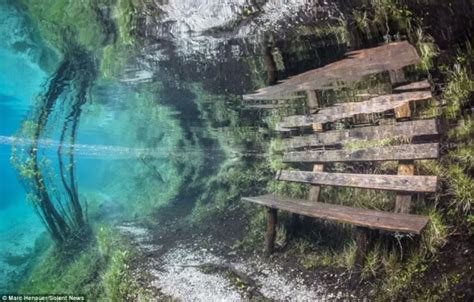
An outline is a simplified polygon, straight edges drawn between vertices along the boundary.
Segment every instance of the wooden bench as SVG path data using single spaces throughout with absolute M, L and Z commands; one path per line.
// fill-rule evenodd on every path
M 271 195 L 264 195 L 257 197 L 246 197 L 242 200 L 267 206 L 272 209 L 280 209 L 302 215 L 376 229 L 395 232 L 420 234 L 428 221 L 426 217 L 405 214 L 411 206 L 399 204 L 397 208 L 405 208 L 403 214 L 353 208 L 339 205 L 316 202 L 310 202 Z M 316 171 L 294 171 L 282 170 L 277 173 L 276 179 L 280 181 L 287 181 L 311 184 L 384 190 L 400 192 L 399 196 L 403 196 L 409 193 L 434 193 L 437 188 L 437 176 L 427 176 L 403 175 L 408 173 L 399 172 L 399 175 L 386 175 L 339 173 Z M 425 159 L 436 159 L 439 155 L 439 147 L 437 143 L 424 143 L 359 149 L 355 150 L 310 150 L 286 152 L 283 157 L 284 162 L 292 163 L 305 162 L 313 163 L 317 166 L 325 163 L 340 162 L 401 161 L 399 170 L 407 165 L 406 161 Z M 358 128 L 349 130 L 330 131 L 312 135 L 305 139 L 295 138 L 288 139 L 290 146 L 298 148 L 314 146 L 324 146 L 336 143 L 335 138 L 342 138 L 340 142 L 354 139 L 353 133 L 359 133 L 355 137 L 369 138 L 367 137 L 384 138 L 395 137 L 401 134 L 413 137 L 420 135 L 438 135 L 436 120 L 429 120 L 401 122 L 396 125 Z M 274 250 L 270 239 L 267 246 L 267 252 Z M 274 226 L 269 226 L 269 233 L 274 232 Z M 275 221 L 276 217 L 269 217 L 269 222 Z M 271 211 L 269 215 L 274 216 L 277 212 Z M 313 191 L 313 200 L 318 200 Z M 383 127 L 382 131 L 375 130 Z M 274 235 L 269 234 L 270 238 Z
M 308 92 L 308 104 L 313 114 L 286 117 L 277 126 L 277 130 L 289 132 L 291 129 L 305 127 L 313 130 L 312 134 L 284 139 L 285 151 L 283 161 L 289 163 L 313 163 L 313 171 L 285 170 L 277 171 L 276 180 L 302 183 L 311 185 L 308 200 L 296 199 L 270 194 L 259 196 L 242 198 L 242 200 L 265 206 L 268 211 L 267 221 L 266 248 L 267 255 L 273 252 L 276 233 L 277 209 L 300 215 L 356 226 L 355 231 L 357 247 L 355 261 L 355 267 L 358 272 L 362 268 L 368 243 L 367 229 L 372 229 L 398 233 L 420 234 L 428 223 L 428 217 L 410 214 L 412 194 L 437 192 L 437 176 L 414 175 L 414 160 L 435 159 L 439 157 L 438 128 L 436 119 L 420 120 L 409 120 L 411 116 L 410 103 L 427 100 L 432 97 L 427 80 L 392 88 L 392 94 L 372 97 L 368 101 L 344 103 L 325 108 L 320 108 L 316 93 L 312 90 Z M 381 190 L 397 192 L 395 200 L 394 213 L 319 202 L 320 186 L 331 186 Z M 325 164 L 341 162 L 378 162 L 381 161 L 398 161 L 398 173 L 394 175 L 339 173 L 324 171 Z M 374 125 L 349 129 L 324 131 L 330 123 L 362 114 L 383 113 L 392 112 L 396 120 L 394 124 Z M 340 148 L 344 143 L 371 140 L 408 138 L 431 137 L 431 142 L 363 148 L 355 150 Z M 255 99 L 261 96 L 270 99 L 279 88 L 272 86 L 246 98 Z M 391 77 L 393 86 L 404 80 L 403 72 L 398 71 Z M 305 74 L 318 75 L 318 71 Z M 407 62 L 416 63 L 411 57 Z

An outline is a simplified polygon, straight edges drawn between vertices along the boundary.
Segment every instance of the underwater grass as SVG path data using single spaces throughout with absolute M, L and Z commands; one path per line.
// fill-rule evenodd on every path
M 343 248 L 333 249 L 327 248 L 311 243 L 307 239 L 301 238 L 291 243 L 290 247 L 286 254 L 297 259 L 299 264 L 306 269 L 314 269 L 319 267 L 334 268 L 341 268 L 347 270 L 352 269 L 354 261 L 355 261 L 356 245 L 354 241 L 349 241 Z
M 474 80 L 470 76 L 466 67 L 456 62 L 451 69 L 447 71 L 447 83 L 443 89 L 443 93 L 442 98 L 446 102 L 446 106 L 444 112 L 448 119 L 455 119 L 459 117 L 461 113 L 461 109 L 469 100 L 469 96 L 473 93 L 474 89 Z
M 90 297 L 98 297 L 102 295 L 102 290 L 100 286 L 100 279 L 97 273 L 103 269 L 104 262 L 95 248 L 90 246 L 79 252 L 75 256 L 65 255 L 56 250 L 51 249 L 44 255 L 42 260 L 33 270 L 31 274 L 25 282 L 20 287 L 19 292 L 26 294 L 60 294 L 65 293 L 86 294 Z
M 73 254 L 58 250 L 53 247 L 46 251 L 41 260 L 19 287 L 19 293 L 26 294 L 60 294 L 71 293 L 79 295 L 85 295 L 90 301 L 125 301 L 143 294 L 130 271 L 130 266 L 134 258 L 132 249 L 112 228 L 101 226 L 97 228 L 95 241 Z

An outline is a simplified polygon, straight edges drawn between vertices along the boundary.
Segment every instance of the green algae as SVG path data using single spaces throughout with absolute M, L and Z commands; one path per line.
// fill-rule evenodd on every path
M 70 46 L 71 39 L 80 46 L 93 53 L 98 57 L 102 58 L 100 70 L 104 77 L 117 77 L 125 66 L 135 47 L 132 45 L 136 42 L 134 33 L 136 21 L 134 17 L 141 4 L 140 1 L 127 0 L 73 1 L 64 0 L 28 1 L 22 1 L 18 2 L 37 25 L 41 37 L 53 48 L 61 53 Z M 104 8 L 108 8 L 110 14 L 106 16 L 101 13 Z

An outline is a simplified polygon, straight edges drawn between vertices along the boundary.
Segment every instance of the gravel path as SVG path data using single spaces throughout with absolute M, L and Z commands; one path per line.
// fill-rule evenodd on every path
M 153 277 L 150 286 L 165 296 L 181 301 L 248 301 L 257 293 L 259 297 L 274 301 L 316 301 L 343 298 L 339 295 L 327 295 L 325 287 L 317 280 L 312 280 L 311 285 L 306 282 L 304 273 L 296 271 L 286 271 L 278 264 L 259 257 L 233 259 L 231 262 L 211 248 L 203 248 L 199 241 L 186 243 L 178 243 L 174 248 L 167 250 L 160 258 L 149 257 L 144 266 L 148 274 Z M 119 226 L 120 231 L 133 239 L 139 250 L 145 254 L 151 251 L 157 251 L 163 247 L 150 242 L 151 237 L 148 230 L 131 224 Z M 217 271 L 208 271 L 201 269 L 207 265 L 231 266 L 254 281 L 256 285 L 252 291 L 238 283 L 230 274 Z

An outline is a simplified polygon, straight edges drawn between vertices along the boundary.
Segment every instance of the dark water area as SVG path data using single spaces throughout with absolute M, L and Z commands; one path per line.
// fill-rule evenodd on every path
M 124 274 L 115 265 L 130 255 L 134 240 L 121 238 L 119 230 L 130 227 L 138 239 L 142 231 L 131 226 L 153 229 L 149 237 L 158 238 L 171 246 L 182 239 L 171 237 L 180 234 L 187 239 L 207 225 L 219 228 L 221 219 L 231 221 L 229 238 L 252 235 L 248 224 L 263 215 L 241 204 L 240 197 L 270 190 L 274 172 L 282 167 L 271 141 L 282 137 L 274 128 L 279 117 L 294 114 L 306 114 L 306 95 L 302 92 L 284 109 L 271 110 L 249 109 L 249 105 L 279 105 L 283 102 L 245 101 L 242 96 L 301 73 L 343 59 L 348 51 L 376 46 L 387 42 L 414 39 L 416 30 L 406 25 L 406 18 L 419 17 L 417 25 L 432 29 L 436 15 L 447 26 L 431 30 L 423 42 L 440 41 L 442 57 L 455 52 L 445 45 L 456 43 L 464 51 L 466 41 L 472 40 L 472 5 L 458 1 L 444 14 L 443 5 L 431 4 L 428 16 L 425 4 L 404 5 L 398 10 L 381 0 L 392 19 L 380 22 L 382 14 L 368 1 L 281 1 L 239 0 L 225 1 L 190 0 L 148 1 L 0 0 L 0 294 L 10 292 L 63 294 L 81 288 L 94 301 L 126 301 L 117 292 L 115 275 Z M 358 89 L 371 94 L 371 88 L 389 83 L 388 72 L 364 78 L 358 87 L 323 95 L 336 100 L 352 94 Z M 235 217 L 226 216 L 226 211 L 245 217 L 234 224 Z M 410 70 L 412 79 L 427 75 Z M 57 275 L 44 273 L 61 266 Z M 313 295 L 301 295 L 302 302 Z M 229 294 L 228 300 L 241 300 Z

